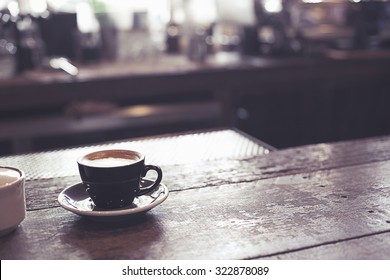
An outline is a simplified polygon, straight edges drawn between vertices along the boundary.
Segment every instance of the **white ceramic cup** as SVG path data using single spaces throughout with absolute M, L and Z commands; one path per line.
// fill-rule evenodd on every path
M 23 221 L 26 215 L 26 211 L 25 188 L 24 189 L 25 177 L 23 171 L 17 169 L 12 167 L 0 167 L 0 236 L 3 236 L 11 232 L 17 228 L 19 224 Z

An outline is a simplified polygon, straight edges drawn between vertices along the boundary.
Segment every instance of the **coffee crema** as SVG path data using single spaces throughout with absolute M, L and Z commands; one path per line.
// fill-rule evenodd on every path
M 88 154 L 78 160 L 80 164 L 92 167 L 107 167 L 105 168 L 113 167 L 117 167 L 129 165 L 136 163 L 142 159 L 142 155 L 137 152 L 129 150 L 102 150 L 104 151 L 99 151 Z
M 121 158 L 107 157 L 107 158 L 87 159 L 85 158 L 82 160 L 82 164 L 94 167 L 116 167 L 130 165 L 138 161 L 139 161 L 139 159 Z

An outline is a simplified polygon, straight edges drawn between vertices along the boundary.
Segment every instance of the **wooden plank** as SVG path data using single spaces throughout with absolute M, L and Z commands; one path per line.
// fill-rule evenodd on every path
M 309 260 L 313 259 L 330 260 L 338 260 L 342 259 L 355 260 L 369 259 L 376 260 L 389 260 L 390 244 L 390 230 L 382 233 L 353 239 L 344 241 L 335 242 L 330 244 L 326 244 L 312 248 L 303 249 L 295 252 L 291 252 L 268 257 L 260 258 L 263 259 L 295 260 Z
M 85 220 L 61 208 L 55 208 L 28 212 L 27 218 L 15 233 L 0 239 L 0 259 L 249 259 L 278 254 L 324 245 L 343 240 L 390 231 L 390 161 L 385 161 L 312 172 L 309 176 L 298 174 L 245 182 L 233 183 L 227 178 L 212 186 L 173 192 L 165 203 L 150 211 L 143 221 L 129 225 L 108 225 Z M 383 251 L 383 257 L 390 257 L 390 251 Z M 176 183 L 187 185 L 185 181 Z M 362 258 L 368 255 L 355 255 Z
M 328 144 L 321 144 L 305 147 L 300 147 L 272 152 L 266 156 L 225 159 L 178 165 L 161 165 L 164 172 L 163 181 L 171 191 L 176 191 L 197 188 L 210 187 L 233 183 L 255 182 L 260 179 L 273 178 L 301 173 L 303 177 L 310 177 L 313 170 L 328 170 L 345 166 L 352 166 L 365 163 L 390 160 L 390 137 L 377 138 Z M 46 208 L 58 206 L 56 200 L 60 191 L 66 187 L 81 181 L 77 176 L 63 178 L 27 181 L 26 186 L 27 203 L 29 210 Z

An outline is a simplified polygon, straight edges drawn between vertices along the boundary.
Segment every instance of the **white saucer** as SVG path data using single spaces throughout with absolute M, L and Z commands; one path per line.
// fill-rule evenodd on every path
M 159 187 L 155 191 L 135 198 L 132 205 L 130 206 L 118 209 L 106 209 L 98 208 L 92 201 L 81 182 L 65 189 L 59 194 L 58 199 L 59 204 L 64 208 L 78 215 L 97 220 L 110 221 L 127 220 L 139 214 L 144 213 L 165 201 L 168 196 L 169 191 L 165 185 L 160 183 Z M 141 182 L 142 185 L 148 185 L 153 182 L 145 179 L 144 179 Z

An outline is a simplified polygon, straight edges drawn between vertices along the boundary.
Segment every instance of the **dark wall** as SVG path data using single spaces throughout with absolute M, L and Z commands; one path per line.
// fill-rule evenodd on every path
M 357 80 L 353 82 L 343 83 L 343 81 L 329 81 L 313 84 L 287 85 L 283 88 L 273 89 L 259 89 L 256 95 L 248 91 L 237 100 L 237 127 L 274 146 L 280 148 L 316 143 L 329 142 L 367 137 L 390 134 L 390 82 L 383 80 L 373 81 Z

